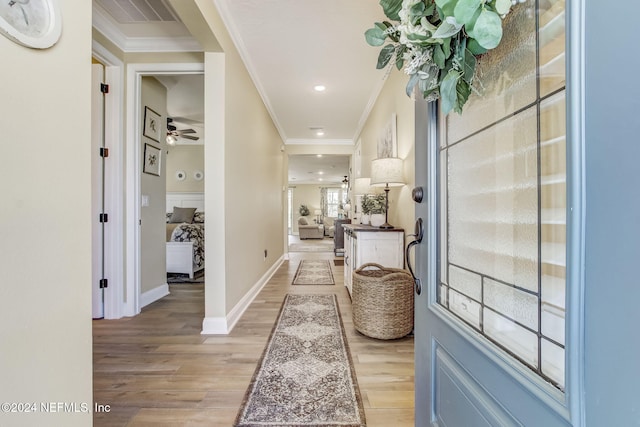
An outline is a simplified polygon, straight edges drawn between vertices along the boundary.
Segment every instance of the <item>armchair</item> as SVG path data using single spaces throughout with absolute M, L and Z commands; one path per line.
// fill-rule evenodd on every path
M 324 217 L 323 219 L 324 231 L 324 235 L 329 237 L 332 238 L 334 237 L 334 231 L 335 229 L 334 224 L 335 218 L 333 217 Z

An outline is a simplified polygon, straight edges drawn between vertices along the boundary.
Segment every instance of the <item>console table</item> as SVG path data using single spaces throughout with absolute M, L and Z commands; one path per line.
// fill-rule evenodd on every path
M 352 224 L 343 225 L 344 231 L 344 282 L 351 296 L 352 289 L 352 273 L 363 264 L 368 263 L 376 263 L 385 267 L 396 268 L 404 268 L 404 229 L 399 228 L 387 229 L 372 226 Z
M 336 219 L 334 222 L 334 254 L 337 256 L 344 256 L 344 234 L 343 225 L 352 223 L 350 219 Z

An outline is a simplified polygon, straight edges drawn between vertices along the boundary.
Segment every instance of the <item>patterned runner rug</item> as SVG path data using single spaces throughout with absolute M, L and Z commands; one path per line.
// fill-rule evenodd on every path
M 237 427 L 280 426 L 322 426 L 361 427 L 366 426 L 362 402 L 335 295 L 298 295 L 288 294 L 285 298 L 279 315 L 234 424 Z
M 335 283 L 332 272 L 330 262 L 327 260 L 302 260 L 299 265 L 292 283 L 294 285 L 334 285 Z

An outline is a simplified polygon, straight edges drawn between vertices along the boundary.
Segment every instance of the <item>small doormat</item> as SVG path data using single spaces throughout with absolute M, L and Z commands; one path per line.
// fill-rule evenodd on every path
M 292 283 L 294 285 L 334 285 L 335 283 L 329 260 L 302 260 L 299 265 Z
M 188 274 L 176 273 L 167 273 L 167 284 L 192 283 L 204 283 L 204 269 L 194 273 L 194 278 L 190 279 Z
M 279 426 L 283 427 L 302 426 L 321 426 L 362 427 L 366 426 L 362 402 L 337 302 L 336 295 L 300 295 L 288 294 L 284 301 L 266 347 L 252 379 L 235 422 L 234 427 Z

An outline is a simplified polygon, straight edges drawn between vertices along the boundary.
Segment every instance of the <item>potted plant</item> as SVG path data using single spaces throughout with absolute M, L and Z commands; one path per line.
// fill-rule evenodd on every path
M 362 215 L 360 218 L 360 222 L 363 224 L 369 224 L 372 215 L 376 214 L 385 213 L 385 203 L 384 194 L 373 195 L 369 194 L 365 194 L 362 198 Z M 384 217 L 382 221 L 380 224 L 384 224 Z
M 363 224 L 368 225 L 370 221 L 370 209 L 369 196 L 365 194 L 362 198 L 361 203 L 361 212 L 362 212 L 360 220 L 361 224 Z
M 370 216 L 370 221 L 372 226 L 379 226 L 385 223 L 386 199 L 384 194 L 376 194 L 378 195 L 369 196 L 368 201 Z
M 307 216 L 310 214 L 310 210 L 309 209 L 305 204 L 301 204 L 299 208 L 299 214 L 302 216 Z

